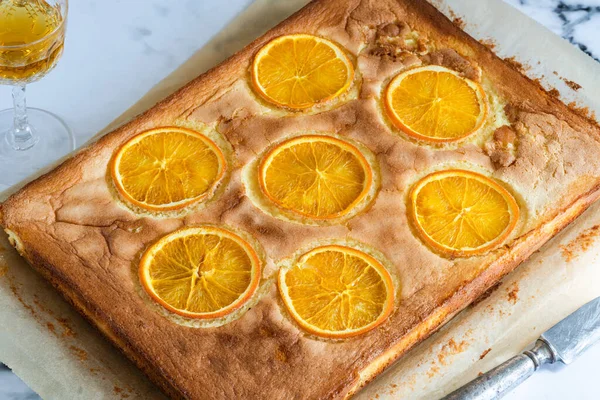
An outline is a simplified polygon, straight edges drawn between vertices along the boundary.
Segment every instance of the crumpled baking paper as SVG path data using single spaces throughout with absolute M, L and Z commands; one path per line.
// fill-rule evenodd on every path
M 600 247 L 597 242 L 600 234 L 600 203 L 593 206 L 495 288 L 488 297 L 469 307 L 433 336 L 419 345 L 355 396 L 359 399 L 385 398 L 428 399 L 439 398 L 522 350 L 548 328 L 586 302 L 600 295 Z M 164 399 L 163 395 L 146 379 L 140 371 L 113 347 L 93 328 L 44 280 L 23 261 L 9 245 L 4 234 L 0 234 L 0 360 L 10 366 L 16 374 L 45 399 L 123 399 L 127 398 Z M 494 47 L 494 51 L 502 57 L 511 57 L 526 66 L 526 73 L 549 88 L 557 88 L 566 104 L 573 101 L 600 115 L 600 82 L 597 78 L 600 68 L 593 60 L 544 28 L 499 0 L 429 0 L 474 37 Z M 215 65 L 306 4 L 308 0 L 257 0 L 225 29 L 172 74 L 152 89 L 135 105 L 103 131 L 109 131 L 149 107 L 199 74 Z M 583 87 L 575 91 L 568 85 L 573 81 Z M 1 199 L 18 189 L 14 186 L 1 195 Z

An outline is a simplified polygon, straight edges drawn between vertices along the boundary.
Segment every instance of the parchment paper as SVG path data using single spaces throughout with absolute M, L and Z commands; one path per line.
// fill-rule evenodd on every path
M 600 203 L 589 210 L 514 272 L 485 299 L 467 309 L 441 330 L 416 348 L 357 395 L 358 399 L 385 398 L 433 399 L 445 394 L 522 350 L 545 330 L 581 305 L 600 294 L 600 246 L 596 243 L 600 230 Z M 100 399 L 123 398 L 165 399 L 155 387 L 72 308 L 11 249 L 3 233 L 0 237 L 0 359 L 45 399 Z M 451 19 L 460 19 L 469 34 L 494 46 L 494 50 L 502 57 L 512 57 L 530 67 L 527 72 L 531 77 L 539 77 L 544 85 L 557 88 L 566 102 L 575 101 L 600 115 L 600 82 L 597 78 L 600 68 L 592 59 L 500 0 L 430 0 Z M 304 0 L 256 0 L 248 9 L 176 71 L 152 89 L 135 105 L 103 131 L 108 131 L 149 107 L 197 75 L 221 61 L 308 2 Z M 567 79 L 584 87 L 576 92 L 566 84 Z

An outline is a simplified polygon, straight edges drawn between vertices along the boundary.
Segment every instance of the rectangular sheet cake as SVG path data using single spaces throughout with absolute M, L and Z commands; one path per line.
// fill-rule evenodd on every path
M 281 399 L 348 398 L 413 346 L 424 339 L 497 282 L 588 207 L 600 194 L 600 128 L 593 122 L 575 112 L 461 30 L 424 0 L 316 0 L 220 65 L 212 69 L 143 114 L 80 151 L 51 172 L 28 184 L 0 206 L 0 221 L 19 253 L 163 390 L 173 398 L 199 399 L 264 398 Z M 206 224 L 229 227 L 246 233 L 257 244 L 263 268 L 260 286 L 247 307 L 219 324 L 200 322 L 168 313 L 148 297 L 139 283 L 137 266 L 144 251 L 163 236 L 182 227 Z M 308 224 L 283 218 L 272 210 L 257 205 L 252 185 L 247 185 L 246 169 L 274 144 L 303 132 L 326 132 L 364 146 L 373 156 L 379 178 L 369 206 L 339 223 Z M 302 249 L 331 241 L 351 240 L 381 255 L 395 283 L 395 304 L 390 316 L 377 328 L 352 338 L 331 340 L 309 334 L 293 320 L 280 299 L 276 279 L 279 264 Z M 128 205 L 113 187 L 108 166 L 116 151 L 136 134 L 161 126 L 180 126 L 203 132 L 213 131 L 222 140 L 229 166 L 226 178 L 210 202 L 175 213 L 148 212 Z M 521 212 L 516 227 L 502 245 L 480 255 L 453 258 L 435 251 L 418 236 L 407 215 L 408 194 L 415 182 L 430 172 L 450 168 L 469 169 L 493 178 L 513 193 Z M 401 133 L 387 117 L 381 98 L 391 78 L 407 69 L 436 64 L 481 84 L 490 107 L 480 131 L 459 143 L 439 144 L 424 143 Z M 337 99 L 306 110 L 290 111 L 265 102 L 252 86 L 250 69 L 256 53 L 273 38 L 296 33 L 317 35 L 341 46 L 354 66 L 355 78 L 350 88 Z

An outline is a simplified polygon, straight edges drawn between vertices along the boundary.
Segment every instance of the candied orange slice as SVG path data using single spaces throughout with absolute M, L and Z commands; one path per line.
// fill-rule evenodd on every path
M 293 34 L 279 37 L 271 41 L 259 50 L 254 59 L 251 71 L 253 87 L 265 100 L 278 106 L 294 109 L 305 109 L 338 96 L 348 89 L 354 79 L 354 70 L 352 64 L 342 49 L 330 41 L 319 37 L 305 34 Z
M 410 193 L 410 205 L 414 224 L 420 235 L 427 244 L 444 255 L 461 257 L 479 254 L 499 246 L 515 228 L 519 217 L 519 207 L 514 197 L 502 186 L 490 178 L 478 173 L 464 170 L 448 170 L 432 173 L 417 182 Z
M 187 227 L 164 236 L 144 253 L 139 266 L 139 277 L 143 287 L 150 297 L 168 310 L 185 317 L 204 319 L 223 317 L 244 305 L 256 291 L 261 277 L 261 265 L 258 257 L 252 246 L 238 235 L 228 230 L 211 226 Z
M 316 248 L 303 255 L 289 268 L 282 268 L 279 273 L 279 290 L 285 305 L 293 318 L 302 328 L 315 335 L 332 338 L 342 338 L 362 334 L 383 323 L 393 310 L 394 302 L 394 288 L 391 276 L 381 263 L 371 256 L 354 248 L 338 245 L 329 245 Z
M 323 135 L 304 135 L 287 140 L 277 145 L 265 155 L 259 166 L 259 185 L 263 194 L 282 209 L 315 219 L 325 220 L 341 217 L 349 213 L 368 193 L 373 181 L 373 172 L 371 166 L 357 147 L 343 140 Z
M 134 205 L 150 211 L 162 211 L 177 210 L 204 199 L 211 194 L 225 173 L 226 161 L 222 152 L 214 142 L 204 135 L 189 129 L 178 127 L 162 127 L 143 132 L 133 137 L 120 148 L 112 159 L 110 165 L 110 172 L 116 188 L 123 198 Z
M 456 72 L 440 66 L 426 66 L 407 70 L 396 76 L 389 84 L 385 92 L 384 101 L 385 108 L 389 117 L 396 126 L 408 135 L 421 140 L 432 142 L 449 142 L 461 140 L 476 132 L 483 125 L 487 111 L 487 104 L 483 88 L 477 83 L 461 76 Z

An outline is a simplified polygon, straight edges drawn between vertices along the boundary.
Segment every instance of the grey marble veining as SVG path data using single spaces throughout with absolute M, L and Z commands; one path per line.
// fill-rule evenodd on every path
M 590 56 L 600 62 L 600 0 L 594 0 L 566 1 L 557 0 L 504 0 L 531 17 L 557 34 L 561 36 Z

